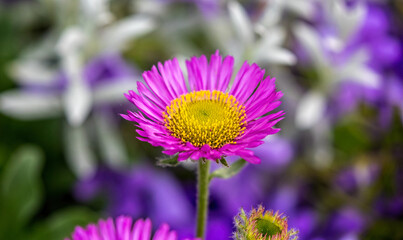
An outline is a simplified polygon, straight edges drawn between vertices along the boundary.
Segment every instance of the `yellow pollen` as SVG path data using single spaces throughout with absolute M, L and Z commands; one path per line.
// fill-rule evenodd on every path
M 243 134 L 246 126 L 246 120 L 245 107 L 239 103 L 234 96 L 218 91 L 203 90 L 182 95 L 176 99 L 172 100 L 170 105 L 166 107 L 166 111 L 163 113 L 165 125 L 174 137 L 180 138 L 183 143 L 189 142 L 198 147 L 208 144 L 212 148 L 219 148 L 226 144 L 230 143 L 235 144 L 235 138 Z

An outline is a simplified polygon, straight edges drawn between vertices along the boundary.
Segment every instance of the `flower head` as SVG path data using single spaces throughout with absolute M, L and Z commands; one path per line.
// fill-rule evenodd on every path
M 133 221 L 131 217 L 120 216 L 114 221 L 111 217 L 106 220 L 99 220 L 97 224 L 90 224 L 85 228 L 79 227 L 81 226 L 76 227 L 72 235 L 72 240 L 102 240 L 106 239 L 113 240 L 123 239 L 130 240 L 151 240 L 151 234 L 152 224 L 149 218 L 145 220 L 141 219 L 137 220 L 133 226 Z M 170 230 L 168 224 L 162 224 L 157 230 L 152 239 L 155 240 L 177 240 L 177 232 Z M 68 237 L 64 240 L 70 240 Z
M 196 160 L 203 158 L 215 160 L 225 156 L 239 156 L 252 163 L 260 163 L 260 159 L 254 155 L 252 151 L 247 149 L 256 147 L 263 143 L 262 139 L 268 135 L 277 133 L 280 129 L 272 128 L 276 123 L 282 119 L 283 112 L 269 113 L 280 105 L 281 91 L 276 91 L 274 79 L 269 77 L 264 78 L 265 71 L 255 64 L 249 65 L 246 61 L 235 77 L 231 88 L 230 82 L 233 71 L 234 60 L 232 56 L 222 57 L 218 51 L 211 56 L 210 63 L 204 55 L 199 58 L 195 57 L 186 62 L 188 74 L 188 82 L 184 78 L 177 59 L 169 60 L 143 73 L 145 83 L 137 82 L 138 93 L 131 91 L 124 96 L 140 110 L 136 113 L 129 111 L 127 115 L 121 114 L 125 119 L 136 122 L 139 128 L 138 132 L 140 140 L 149 142 L 154 146 L 162 146 L 165 154 L 171 155 L 178 154 L 178 160 L 185 160 L 189 158 Z
M 241 240 L 292 240 L 290 239 L 297 240 L 297 231 L 293 229 L 289 230 L 288 225 L 287 218 L 283 216 L 277 212 L 275 213 L 271 210 L 266 212 L 263 206 L 259 206 L 258 209 L 253 209 L 247 216 L 244 211 L 245 210 L 241 209 L 241 213 L 237 216 L 235 218 L 236 231 L 234 235 L 234 239 Z

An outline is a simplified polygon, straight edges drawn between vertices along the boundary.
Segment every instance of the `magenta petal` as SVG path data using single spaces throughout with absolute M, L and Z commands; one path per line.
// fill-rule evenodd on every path
M 225 92 L 227 89 L 232 76 L 234 63 L 234 58 L 231 56 L 227 56 L 224 60 L 221 66 L 219 78 L 217 82 L 215 83 L 216 85 L 216 89 L 220 91 Z
M 105 220 L 100 220 L 98 223 L 100 230 L 100 234 L 105 238 L 107 238 L 111 240 L 116 240 L 116 236 L 115 227 L 112 218 L 108 218 L 105 222 Z
M 247 68 L 245 72 L 240 76 L 236 78 L 237 82 L 234 81 L 234 85 L 230 92 L 231 92 L 231 94 L 235 96 L 237 100 L 241 103 L 245 103 L 246 101 L 252 94 L 256 89 L 256 88 L 262 79 L 264 75 L 264 70 L 261 70 L 256 64 L 252 64 L 249 68 Z
M 212 90 L 216 89 L 216 85 L 217 81 L 220 77 L 220 71 L 222 59 L 218 52 L 218 50 L 215 54 L 211 55 L 210 62 L 208 70 L 207 83 L 207 89 Z
M 200 159 L 202 155 L 200 151 L 197 151 L 193 152 L 193 154 L 189 157 L 193 160 L 199 160 Z
M 178 154 L 178 161 L 183 161 L 188 159 L 193 153 L 193 151 L 189 151 L 191 152 L 182 152 Z
M 148 71 L 143 73 L 143 78 L 147 84 L 150 89 L 166 103 L 168 104 L 174 97 L 169 93 L 167 88 L 164 83 L 162 78 L 159 74 L 154 65 L 152 71 Z
M 87 234 L 85 230 L 81 227 L 76 227 L 72 236 L 73 240 L 76 240 L 87 239 Z
M 166 224 L 162 224 L 156 232 L 154 236 L 153 240 L 165 240 L 167 237 L 169 233 L 169 226 Z
M 169 103 L 164 102 L 163 99 L 159 98 L 158 95 L 153 94 L 141 81 L 137 82 L 137 88 L 139 93 L 144 96 L 148 98 L 152 103 L 160 108 L 160 110 L 165 110 L 166 106 Z
M 192 57 L 190 61 L 186 61 L 186 64 L 188 72 L 188 78 L 191 89 L 192 90 L 196 91 L 203 90 L 208 90 L 207 86 L 207 82 L 208 64 L 206 56 L 202 55 L 200 58 L 194 57 Z
M 99 240 L 102 239 L 98 233 L 98 230 L 96 225 L 94 224 L 89 224 L 87 227 L 86 234 L 89 239 Z
M 240 157 L 249 162 L 253 164 L 260 164 L 261 162 L 260 158 L 256 157 L 252 151 L 250 150 L 243 149 L 236 152 L 236 155 L 240 156 Z
M 168 236 L 166 240 L 177 240 L 178 236 L 177 238 L 177 233 L 175 231 L 171 231 Z
M 146 219 L 144 223 L 142 233 L 141 240 L 149 240 L 151 236 L 151 228 L 152 224 L 150 219 Z
M 172 69 L 171 63 L 170 59 L 163 64 L 159 63 L 158 64 L 158 68 L 166 85 L 166 87 L 172 96 L 176 98 L 187 91 L 182 88 L 182 86 L 184 83 L 183 75 L 181 78 L 183 78 L 180 80 L 175 77 L 172 72 L 176 70 Z
M 168 155 L 173 155 L 177 153 L 178 151 L 175 149 L 171 150 L 163 150 L 162 153 Z
M 142 219 L 140 219 L 136 221 L 133 227 L 132 234 L 132 239 L 135 240 L 140 239 L 144 224 L 144 220 Z
M 125 240 L 129 240 L 131 233 L 132 219 L 129 217 L 119 216 L 116 221 L 116 225 L 118 236 L 120 236 L 120 239 Z

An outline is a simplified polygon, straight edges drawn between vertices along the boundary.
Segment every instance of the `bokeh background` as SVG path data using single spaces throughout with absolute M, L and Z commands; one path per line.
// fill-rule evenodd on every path
M 136 110 L 124 98 L 123 93 L 136 88 L 136 81 L 142 81 L 141 74 L 158 62 L 177 57 L 183 66 L 186 58 L 203 54 L 210 55 L 218 49 L 222 54 L 235 56 L 237 68 L 246 60 L 257 63 L 277 79 L 277 86 L 284 94 L 281 109 L 286 111 L 285 119 L 278 124 L 282 132 L 266 139 L 264 144 L 253 151 L 263 160 L 261 165 L 249 165 L 238 175 L 230 179 L 213 179 L 211 186 L 210 217 L 207 240 L 229 239 L 233 230 L 232 218 L 242 206 L 246 211 L 259 204 L 285 213 L 289 218 L 289 225 L 299 229 L 300 239 L 344 239 L 403 239 L 403 2 L 399 0 L 350 0 L 259 0 L 253 1 L 215 0 L 0 0 L 0 239 L 63 239 L 78 225 L 84 225 L 101 217 L 124 215 L 151 218 L 155 226 L 165 222 L 178 231 L 181 237 L 193 236 L 195 204 L 195 164 L 187 161 L 176 168 L 156 167 L 156 159 L 162 156 L 160 150 L 137 140 L 134 126 L 120 117 L 127 109 Z

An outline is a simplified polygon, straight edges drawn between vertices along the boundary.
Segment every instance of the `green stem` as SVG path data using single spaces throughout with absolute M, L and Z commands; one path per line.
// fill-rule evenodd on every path
M 204 239 L 208 212 L 209 185 L 209 178 L 210 162 L 209 160 L 199 159 L 198 178 L 198 184 L 197 207 L 197 221 L 196 236 L 199 238 Z

